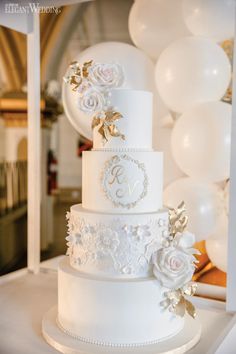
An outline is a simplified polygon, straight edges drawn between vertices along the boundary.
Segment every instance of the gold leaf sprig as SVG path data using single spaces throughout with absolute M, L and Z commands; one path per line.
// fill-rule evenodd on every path
M 192 317 L 195 318 L 196 316 L 196 310 L 194 306 L 190 301 L 185 298 L 185 296 L 192 296 L 196 293 L 197 285 L 193 283 L 189 283 L 183 288 L 178 289 L 176 290 L 172 290 L 168 292 L 165 293 L 165 299 L 161 304 L 164 308 L 168 308 L 170 312 L 171 312 L 178 316 L 182 317 L 184 316 L 186 312 Z
M 186 229 L 188 221 L 188 217 L 185 215 L 186 209 L 184 201 L 182 201 L 176 209 L 169 207 L 168 206 L 169 212 L 169 235 L 173 238 L 175 237 L 177 233 L 184 233 L 182 232 Z
M 65 78 L 65 82 L 70 84 L 72 86 L 72 90 L 74 91 L 77 91 L 78 87 L 82 84 L 83 78 L 87 78 L 89 75 L 89 68 L 93 63 L 93 61 L 91 60 L 87 62 L 85 62 L 82 66 L 78 63 L 80 62 L 75 61 L 70 64 L 70 69 L 73 71 L 72 74 Z
M 111 137 L 119 137 L 124 140 L 125 140 L 125 135 L 121 133 L 115 124 L 116 120 L 117 121 L 124 117 L 119 112 L 113 111 L 107 111 L 94 117 L 92 123 L 92 129 L 100 125 L 98 132 L 103 138 L 106 143 Z

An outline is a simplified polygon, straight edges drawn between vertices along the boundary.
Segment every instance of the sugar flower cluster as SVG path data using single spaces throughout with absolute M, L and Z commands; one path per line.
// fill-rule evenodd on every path
M 176 210 L 171 208 L 169 211 L 169 232 L 163 239 L 161 248 L 154 252 L 152 256 L 153 274 L 161 285 L 168 290 L 164 294 L 165 299 L 162 302 L 162 306 L 169 309 L 172 312 L 182 317 L 187 312 L 193 317 L 197 316 L 193 304 L 185 297 L 195 293 L 197 285 L 190 283 L 195 270 L 197 261 L 195 255 L 200 254 L 198 250 L 193 247 L 195 240 L 195 236 L 191 233 L 185 230 L 187 225 L 188 219 L 185 213 L 185 204 L 182 202 Z
M 109 98 L 110 96 L 110 89 L 120 87 L 124 81 L 124 75 L 122 67 L 116 63 L 94 63 L 92 60 L 81 65 L 77 61 L 70 64 L 68 76 L 64 77 L 64 81 L 72 86 L 74 91 L 78 93 L 78 108 L 86 114 L 96 114 L 111 110 Z

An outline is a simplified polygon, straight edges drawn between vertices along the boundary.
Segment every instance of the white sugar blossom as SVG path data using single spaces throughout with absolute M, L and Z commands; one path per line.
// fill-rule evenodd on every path
M 100 228 L 97 232 L 97 246 L 101 251 L 106 253 L 109 252 L 116 250 L 119 245 L 119 237 L 117 232 L 111 229 L 107 228 Z
M 96 86 L 106 87 L 108 88 L 117 87 L 121 85 L 122 84 L 124 80 L 124 76 L 122 68 L 119 64 L 113 63 L 96 63 L 90 67 L 89 70 L 89 78 L 92 83 Z
M 74 233 L 76 234 L 71 234 L 66 237 L 67 245 L 68 246 L 73 246 L 81 243 L 81 234 L 79 233 Z
M 104 94 L 101 91 L 94 87 L 90 87 L 86 90 L 85 90 L 81 96 L 78 101 L 78 106 L 80 110 L 87 114 L 102 111 L 106 103 Z
M 164 287 L 171 289 L 178 289 L 182 287 L 191 280 L 193 274 L 195 269 L 195 264 L 196 260 L 194 256 L 198 251 L 192 248 L 194 241 L 194 235 L 188 232 L 181 233 L 177 234 L 174 240 L 169 245 L 158 250 L 153 254 L 152 258 L 153 268 L 153 272 L 155 276 L 160 282 Z

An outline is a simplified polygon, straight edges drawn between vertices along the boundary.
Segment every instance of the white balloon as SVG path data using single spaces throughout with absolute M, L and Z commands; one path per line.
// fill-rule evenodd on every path
M 140 48 L 152 58 L 157 59 L 161 52 L 173 41 L 179 38 L 189 35 L 190 33 L 185 24 L 183 19 L 182 8 L 182 0 L 139 0 L 134 3 L 129 14 L 129 31 L 132 39 L 136 46 Z
M 217 221 L 223 210 L 222 189 L 218 186 L 214 184 L 205 184 L 190 178 L 186 177 L 177 180 L 169 185 L 164 191 L 164 205 L 176 208 L 182 200 L 186 203 L 187 214 L 189 218 L 188 227 L 187 227 L 189 231 L 195 234 L 197 242 L 205 239 L 211 235 L 216 231 Z
M 229 215 L 229 202 L 230 186 L 230 180 L 228 180 L 225 186 L 224 191 L 224 198 L 226 214 Z
M 172 127 L 169 125 L 174 123 L 170 114 L 166 114 L 165 116 L 154 116 L 153 133 L 153 149 L 163 152 L 164 159 L 163 164 L 163 175 L 164 187 L 165 187 L 172 182 L 179 178 L 183 177 L 184 174 L 179 168 L 175 162 L 171 150 L 171 139 Z
M 81 63 L 83 63 L 92 59 L 96 62 L 100 62 L 104 63 L 109 62 L 117 62 L 123 67 L 125 76 L 125 81 L 123 85 L 124 88 L 130 88 L 143 90 L 154 91 L 155 87 L 154 80 L 154 66 L 152 62 L 142 51 L 131 45 L 117 42 L 103 42 L 105 43 L 100 43 L 88 48 L 73 59 Z M 93 117 L 89 116 L 78 110 L 77 97 L 77 93 L 71 90 L 71 87 L 67 84 L 63 82 L 62 92 L 64 109 L 67 116 L 71 123 L 77 131 L 88 139 L 92 139 L 91 121 Z
M 235 0 L 183 0 L 183 15 L 186 25 L 193 35 L 197 35 L 209 37 L 217 41 L 221 41 L 235 37 L 234 36 L 235 14 Z
M 185 111 L 194 105 L 208 101 L 216 101 L 221 99 L 224 95 L 229 85 L 231 77 L 231 67 L 229 59 L 221 47 L 209 39 L 200 37 L 187 37 L 176 41 L 163 51 L 158 60 L 155 69 L 155 76 L 157 88 L 161 97 L 166 105 L 172 110 L 180 113 Z
M 173 156 L 175 161 L 181 170 L 189 176 L 209 182 L 218 182 L 228 178 L 230 169 L 230 152 L 231 130 L 231 125 L 232 107 L 229 103 L 219 102 L 207 102 L 194 107 L 182 115 L 177 121 L 172 132 L 171 144 Z
M 209 257 L 213 264 L 219 269 L 224 272 L 227 272 L 227 256 L 228 224 L 228 218 L 224 215 L 223 214 L 220 221 L 217 229 L 213 235 L 209 238 L 207 239 L 205 244 L 206 246 L 206 250 Z

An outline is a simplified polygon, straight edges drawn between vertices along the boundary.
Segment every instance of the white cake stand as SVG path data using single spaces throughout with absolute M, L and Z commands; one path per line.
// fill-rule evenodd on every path
M 42 332 L 43 336 L 48 343 L 57 350 L 62 353 L 67 354 L 126 354 L 130 353 L 135 354 L 182 354 L 189 350 L 196 345 L 200 338 L 201 334 L 201 325 L 198 319 L 193 319 L 189 316 L 186 316 L 184 327 L 181 332 L 177 335 L 165 341 L 150 345 L 134 347 L 124 347 L 122 348 L 118 347 L 102 346 L 86 343 L 72 337 L 60 330 L 56 323 L 57 313 L 57 307 L 55 306 L 48 311 L 44 316 L 42 322 Z

